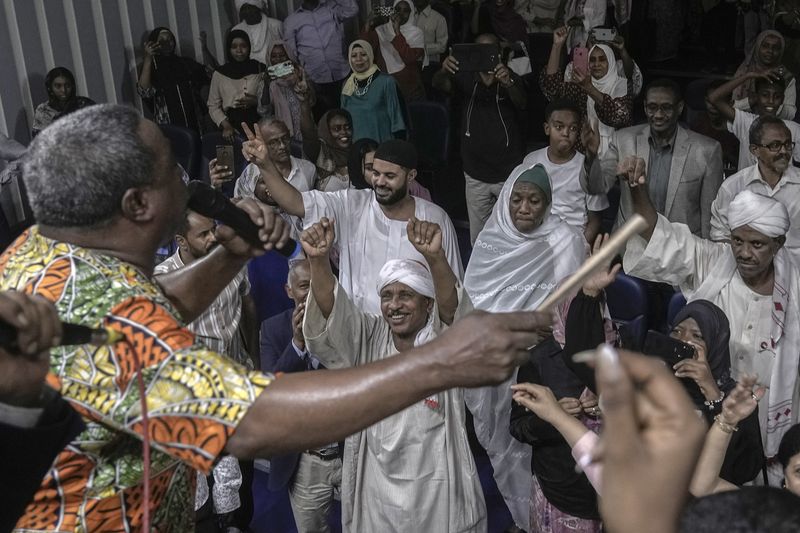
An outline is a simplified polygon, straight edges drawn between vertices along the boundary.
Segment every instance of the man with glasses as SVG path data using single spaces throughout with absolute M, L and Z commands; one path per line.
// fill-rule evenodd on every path
M 749 132 L 749 150 L 757 158 L 757 164 L 743 169 L 729 178 L 723 183 L 715 200 L 712 205 L 712 214 L 710 238 L 715 241 L 728 241 L 730 234 L 728 230 L 729 204 L 736 195 L 743 190 L 748 190 L 779 200 L 786 208 L 789 214 L 791 225 L 786 237 L 786 247 L 796 259 L 800 259 L 800 226 L 800 169 L 791 165 L 792 153 L 795 147 L 791 134 L 783 120 L 771 115 L 763 115 L 754 121 Z
M 598 162 L 596 148 L 591 140 L 597 134 L 590 132 L 584 138 L 587 154 L 585 167 L 588 171 L 587 192 L 594 194 L 606 193 L 617 181 L 619 163 L 633 155 L 648 162 L 648 191 L 657 212 L 664 215 L 669 221 L 686 224 L 693 234 L 708 238 L 710 231 L 711 206 L 724 177 L 722 169 L 722 149 L 717 141 L 684 128 L 678 124 L 684 105 L 679 86 L 673 80 L 659 79 L 650 83 L 645 90 L 644 107 L 648 123 L 615 131 L 608 150 Z M 623 223 L 634 213 L 630 189 L 623 181 L 621 185 L 620 205 L 616 225 Z
M 287 182 L 298 191 L 303 192 L 312 190 L 318 178 L 315 165 L 308 160 L 297 158 L 291 155 L 291 138 L 287 125 L 280 120 L 272 118 L 267 118 L 262 120 L 257 124 L 266 145 L 270 163 L 265 172 Z M 270 194 L 269 190 L 265 185 L 259 167 L 254 164 L 248 164 L 235 183 L 234 197 L 244 197 L 255 198 L 269 205 L 278 206 Z M 292 217 L 290 221 L 295 229 L 302 229 L 298 217 Z

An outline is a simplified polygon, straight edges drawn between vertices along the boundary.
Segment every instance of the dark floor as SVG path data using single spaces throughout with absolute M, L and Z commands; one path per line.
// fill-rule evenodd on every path
M 286 490 L 278 492 L 272 492 L 267 489 L 268 474 L 256 468 L 254 484 L 253 488 L 255 505 L 255 511 L 251 529 L 255 533 L 297 533 Z M 511 516 L 501 497 L 493 480 L 491 465 L 486 454 L 480 453 L 475 455 L 476 464 L 485 497 L 488 515 L 488 533 L 500 533 L 512 524 Z M 340 502 L 336 502 L 330 519 L 331 531 L 335 533 L 341 532 Z

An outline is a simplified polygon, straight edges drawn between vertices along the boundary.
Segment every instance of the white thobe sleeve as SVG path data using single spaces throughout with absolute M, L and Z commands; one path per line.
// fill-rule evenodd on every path
M 351 367 L 367 363 L 384 355 L 373 350 L 379 328 L 386 327 L 381 316 L 366 314 L 355 305 L 342 287 L 337 283 L 334 292 L 334 303 L 332 311 L 326 321 L 316 302 L 313 284 L 307 300 L 303 326 L 303 331 L 308 351 L 329 369 Z
M 693 235 L 686 224 L 670 223 L 664 216 L 659 214 L 657 224 L 649 242 L 638 235 L 629 240 L 623 261 L 626 274 L 651 281 L 667 283 L 679 286 L 684 293 L 692 293 L 697 289 L 724 254 L 730 253 L 727 245 L 720 243 L 714 243 Z
M 350 234 L 350 211 L 347 199 L 347 189 L 333 192 L 325 192 L 314 190 L 302 192 L 305 215 L 303 219 L 303 225 L 304 229 L 319 221 L 323 216 L 334 220 L 335 239 L 333 245 L 339 245 L 343 238 Z

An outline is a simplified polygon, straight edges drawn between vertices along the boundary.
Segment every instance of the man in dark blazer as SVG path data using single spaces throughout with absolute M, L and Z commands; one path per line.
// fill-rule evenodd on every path
M 684 105 L 679 86 L 672 80 L 662 79 L 651 82 L 645 90 L 644 104 L 647 123 L 616 131 L 606 152 L 597 157 L 593 143 L 584 138 L 588 176 L 585 190 L 591 194 L 604 194 L 617 182 L 619 167 L 634 157 L 643 159 L 647 164 L 647 179 L 648 189 L 657 211 L 671 221 L 686 224 L 695 235 L 708 238 L 710 232 L 711 206 L 724 179 L 721 146 L 717 141 L 689 130 L 678 124 Z M 620 202 L 616 225 L 622 225 L 633 213 L 631 194 L 627 184 L 623 181 L 620 185 Z
M 276 491 L 288 488 L 292 508 L 298 532 L 329 532 L 328 518 L 334 493 L 341 483 L 341 449 L 338 443 L 296 454 L 271 457 L 268 489 Z M 295 307 L 262 322 L 260 347 L 262 372 L 291 373 L 325 368 L 306 349 L 302 328 L 306 298 L 310 289 L 310 269 L 306 259 L 290 261 L 286 290 L 288 297 L 294 301 Z
M 10 531 L 38 488 L 56 456 L 84 428 L 80 416 L 52 389 L 45 385 L 44 380 L 49 368 L 49 351 L 61 335 L 60 321 L 53 305 L 39 297 L 31 297 L 19 292 L 0 292 L 0 321 L 14 329 L 19 348 L 13 352 L 5 346 L 0 349 L 0 459 L 0 532 Z

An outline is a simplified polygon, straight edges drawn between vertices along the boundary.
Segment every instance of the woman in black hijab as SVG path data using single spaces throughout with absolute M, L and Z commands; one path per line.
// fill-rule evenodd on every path
M 714 422 L 714 417 L 720 413 L 722 401 L 736 385 L 730 374 L 730 357 L 729 346 L 730 332 L 728 319 L 720 308 L 707 300 L 695 300 L 686 305 L 675 317 L 670 336 L 695 347 L 695 358 L 680 361 L 674 368 L 676 377 L 681 378 L 691 398 L 709 425 Z M 739 423 L 739 430 L 733 435 L 719 476 L 735 485 L 741 485 L 755 478 L 764 465 L 764 461 L 757 414 L 757 410 Z
M 250 40 L 248 34 L 241 30 L 231 30 L 226 40 L 226 52 L 227 62 L 218 68 L 212 77 L 208 100 L 209 113 L 212 119 L 221 129 L 226 140 L 232 142 L 236 131 L 243 135 L 240 123 L 245 122 L 250 125 L 259 121 L 258 104 L 263 86 L 263 81 L 266 65 L 250 58 Z
M 153 113 L 155 122 L 159 124 L 169 124 L 193 129 L 199 133 L 203 132 L 203 118 L 206 113 L 205 104 L 200 96 L 200 89 L 209 83 L 209 76 L 205 66 L 190 58 L 175 55 L 175 37 L 167 27 L 157 27 L 150 34 L 144 46 L 144 57 L 137 85 L 137 90 L 140 96 Z M 216 63 L 211 56 L 203 42 L 204 55 L 208 55 L 210 64 L 216 67 Z
M 81 96 L 75 96 L 75 78 L 71 71 L 63 67 L 56 67 L 48 72 L 45 79 L 45 85 L 48 96 L 48 101 L 42 103 L 37 106 L 34 113 L 34 121 L 32 129 L 32 136 L 36 136 L 44 128 L 59 118 L 86 106 L 95 104 L 94 100 Z

